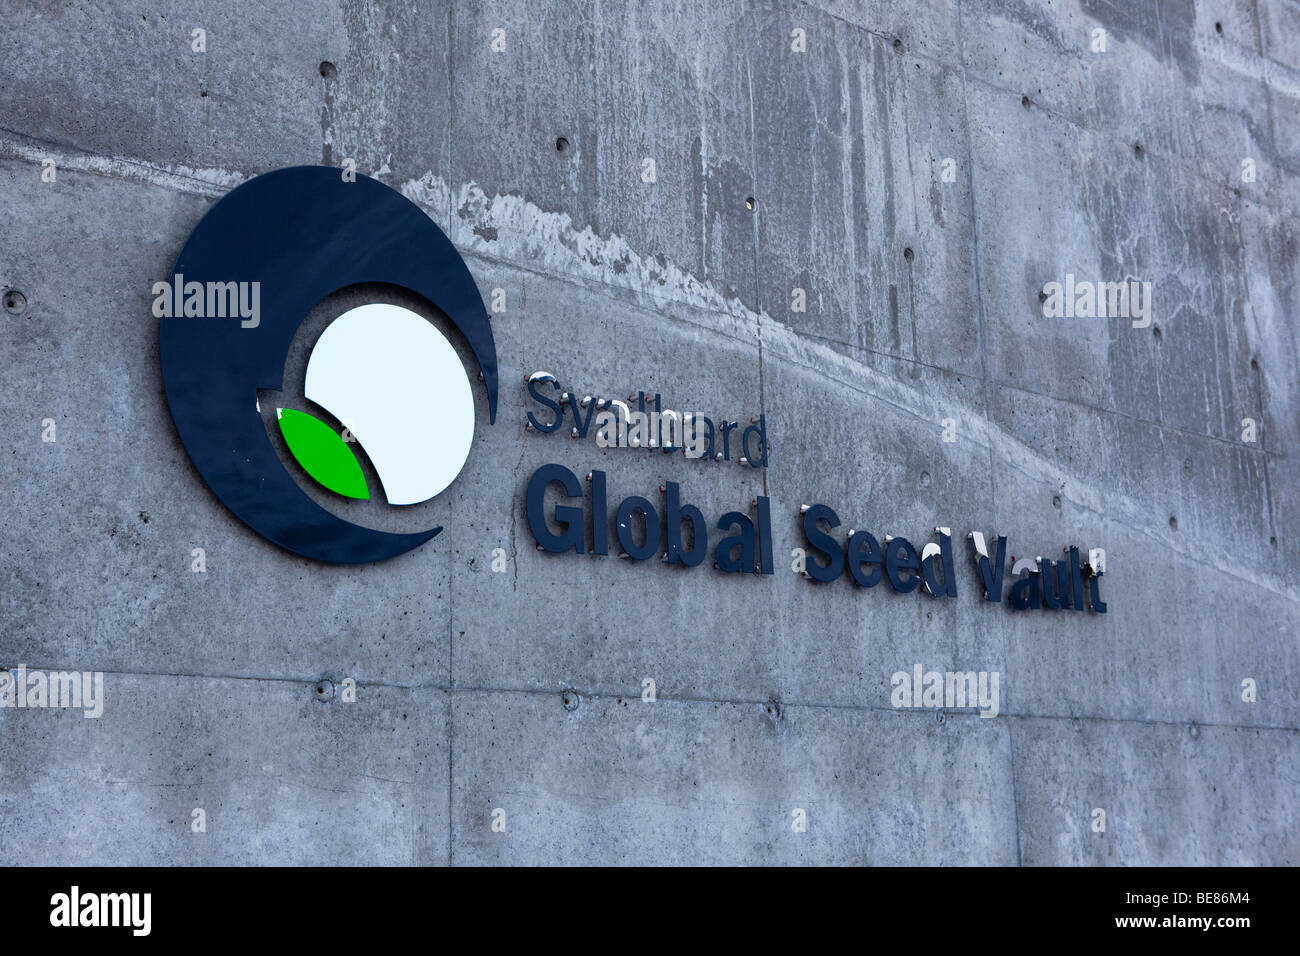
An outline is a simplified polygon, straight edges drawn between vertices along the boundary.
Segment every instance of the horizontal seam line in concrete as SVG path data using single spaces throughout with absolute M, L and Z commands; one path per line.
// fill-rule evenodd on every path
M 617 293 L 621 303 L 641 313 L 678 321 L 697 329 L 720 335 L 742 344 L 753 344 L 747 340 L 715 327 L 649 308 L 639 301 L 653 294 L 564 271 L 552 271 L 536 267 L 526 260 L 518 260 L 492 254 L 477 246 L 459 245 L 455 246 L 463 256 L 505 266 L 530 275 L 563 282 L 574 287 L 590 289 L 592 285 Z M 88 151 L 75 146 L 40 139 L 0 126 L 0 132 L 36 143 L 78 153 L 84 157 L 128 164 L 148 173 L 188 180 L 203 187 L 190 194 L 211 198 L 212 191 L 228 192 L 235 188 L 218 185 L 206 180 L 142 161 L 122 159 Z M 665 296 L 665 300 L 698 312 L 743 321 L 744 313 L 701 305 L 684 298 Z M 130 178 L 105 169 L 84 168 L 76 171 L 111 179 L 132 182 Z M 171 188 L 166 183 L 144 180 L 146 184 L 165 189 Z M 15 156 L 7 158 L 26 162 L 26 158 Z M 741 307 L 747 312 L 752 312 L 742 302 Z
M 1262 454 L 1275 460 L 1288 461 L 1290 456 L 1269 448 L 1261 441 L 1252 445 L 1134 414 L 1117 409 L 1108 408 L 1070 397 L 1053 395 L 997 378 L 989 377 L 989 385 L 1002 387 L 1056 402 L 1061 402 L 1104 415 L 1112 415 L 1137 423 L 1150 425 L 1192 438 L 1201 438 L 1249 452 Z M 789 327 L 796 336 L 823 342 L 856 352 L 869 354 L 959 377 L 964 376 L 974 379 L 982 377 L 981 372 L 927 362 L 917 358 L 857 345 L 851 342 L 793 327 Z
M 0 132 L 36 144 L 79 154 L 83 157 L 134 167 L 145 173 L 161 178 L 166 177 L 193 182 L 198 188 L 189 193 L 209 198 L 231 191 L 235 187 L 212 182 L 191 174 L 136 158 L 109 156 L 87 150 L 79 146 L 41 138 L 5 127 L 0 127 Z M 85 167 L 76 170 L 105 178 L 131 181 L 129 177 L 114 173 L 110 170 Z M 152 178 L 146 178 L 141 181 L 160 188 L 170 188 L 164 183 Z M 20 161 L 28 161 L 22 156 L 7 157 Z M 245 179 L 249 178 L 240 171 L 239 175 Z
M 1053 395 L 990 376 L 987 384 L 1086 409 L 1101 415 L 1112 416 L 1170 431 L 1192 438 L 1199 438 L 1282 461 L 1289 461 L 1289 456 L 1268 448 L 1261 441 L 1253 447 L 1249 444 L 1167 423 L 1158 419 L 1147 418 L 1117 409 L 1107 408 L 1070 397 Z M 856 352 L 869 354 L 959 377 L 983 378 L 979 370 L 968 370 L 927 362 L 920 359 L 857 345 L 829 336 L 824 336 L 791 326 L 787 326 L 794 336 L 841 346 Z M 920 420 L 929 422 L 928 418 L 912 412 Z M 857 360 L 855 356 L 849 355 L 845 357 Z
M 1217 571 L 1227 577 L 1261 589 L 1294 605 L 1300 605 L 1300 590 L 1283 580 L 1266 580 L 1237 573 L 1229 568 L 1216 566 Z M 1197 559 L 1196 541 L 1190 539 L 1186 546 L 1167 539 L 1160 530 L 1160 520 L 1153 524 L 1141 525 L 1133 524 L 1125 526 L 1133 533 L 1145 537 L 1158 546 L 1169 552 L 1195 563 Z M 1087 513 L 1107 521 L 1117 521 L 1112 513 L 1094 508 L 1078 499 L 1062 493 L 1063 499 Z M 1032 480 L 1035 476 L 1009 457 L 1000 455 L 997 462 Z
M 917 358 L 860 345 L 828 335 L 824 335 L 791 326 L 787 326 L 796 336 L 826 343 L 835 346 L 840 346 L 853 352 L 869 354 L 959 376 L 966 376 L 974 379 L 982 377 L 978 369 L 962 369 L 936 364 Z
M 927 707 L 895 708 L 879 704 L 855 704 L 788 700 L 780 698 L 741 698 L 657 695 L 655 702 L 704 705 L 761 706 L 776 704 L 783 710 L 789 708 L 894 714 L 931 717 L 938 712 L 944 712 L 945 718 L 960 717 L 985 720 L 974 709 L 955 710 Z M 571 690 L 587 701 L 612 700 L 641 701 L 637 688 L 628 693 L 596 692 L 569 685 L 554 688 L 496 687 L 483 685 L 405 684 L 357 679 L 358 689 L 369 687 L 390 690 L 420 690 L 459 694 L 513 694 L 523 696 L 555 697 Z M 1228 729 L 1300 732 L 1300 727 L 1282 725 L 1222 723 L 1193 719 L 1162 719 L 1080 714 L 1040 714 L 1000 709 L 999 717 L 1050 720 L 1078 720 L 1099 723 L 1124 723 L 1178 727 L 1192 726 Z M 209 674 L 100 670 L 106 676 L 144 677 L 272 683 L 285 683 L 309 686 L 322 679 L 335 680 L 331 677 L 296 678 L 225 674 Z M 59 672 L 78 669 L 25 665 L 29 671 Z
M 570 272 L 554 272 L 539 268 L 524 260 L 516 260 L 490 254 L 477 248 L 457 247 L 463 256 L 505 266 L 530 275 L 547 279 L 590 291 L 593 284 L 600 290 L 624 294 L 617 296 L 620 303 L 637 312 L 672 321 L 677 321 L 697 329 L 724 337 L 743 345 L 757 347 L 757 338 L 752 340 L 739 337 L 716 327 L 697 322 L 685 317 L 653 309 L 638 300 L 648 297 L 650 293 L 616 285 Z M 746 317 L 742 314 L 695 304 L 686 299 L 665 296 L 666 301 L 703 314 L 719 316 L 743 322 Z
M 1137 423 L 1150 425 L 1191 438 L 1203 439 L 1254 454 L 1258 454 L 1287 461 L 1289 457 L 1265 447 L 1262 441 L 1252 444 L 1197 431 L 1155 419 L 1146 418 L 1117 409 L 1110 409 L 1072 398 L 1057 396 L 996 378 L 990 378 L 990 384 L 996 387 L 1004 388 L 1056 402 L 1061 402 L 1095 412 L 1101 415 L 1113 416 Z

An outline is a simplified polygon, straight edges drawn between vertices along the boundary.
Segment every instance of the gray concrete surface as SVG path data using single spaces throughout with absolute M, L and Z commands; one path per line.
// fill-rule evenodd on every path
M 0 314 L 0 666 L 105 672 L 105 715 L 0 707 L 0 814 L 10 861 L 69 863 L 443 863 L 1300 864 L 1300 503 L 1294 453 L 1300 438 L 1300 2 L 1276 0 L 607 3 L 564 0 L 382 4 L 346 0 L 125 3 L 0 0 L 0 287 L 22 291 L 27 305 Z M 493 317 L 502 371 L 500 416 L 489 428 L 483 394 L 468 466 L 447 492 L 410 513 L 356 512 L 377 527 L 447 526 L 428 546 L 377 567 L 321 567 L 280 550 L 244 527 L 206 490 L 178 440 L 162 391 L 150 292 L 206 209 L 235 184 L 277 167 L 347 158 L 419 203 L 452 237 L 485 293 L 504 288 L 508 310 Z M 521 510 L 527 476 L 546 461 L 608 472 L 613 501 L 674 479 L 709 518 L 772 497 L 778 573 L 771 578 L 537 551 Z M 773 451 L 766 471 L 614 449 L 524 431 L 524 376 L 542 368 L 585 393 L 661 390 L 672 406 L 738 419 L 765 414 Z M 848 525 L 925 541 L 936 523 L 956 531 L 959 597 L 948 601 L 808 582 L 789 569 L 801 502 L 829 503 Z M 1013 611 L 982 602 L 961 534 L 1005 532 L 1012 553 L 1054 556 L 1064 543 L 1107 549 L 1106 615 Z M 1001 673 L 1000 716 L 891 709 L 890 674 L 915 665 Z M 1037 294 L 1069 272 L 1091 281 L 1152 281 L 1153 321 L 1043 318 Z M 316 692 L 320 679 L 357 681 L 357 702 Z

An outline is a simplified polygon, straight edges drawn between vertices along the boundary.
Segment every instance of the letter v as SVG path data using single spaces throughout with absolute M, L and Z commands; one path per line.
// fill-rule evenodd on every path
M 978 553 L 982 549 L 976 548 L 975 561 L 982 577 L 986 595 L 986 600 L 996 603 L 1001 601 L 1005 564 L 1006 536 L 998 536 L 995 540 L 994 556 L 991 560 L 987 555 Z
M 584 419 L 578 402 L 575 398 L 572 402 L 572 409 L 574 420 L 578 433 L 578 437 L 585 438 L 587 434 L 595 408 L 595 401 L 589 403 Z

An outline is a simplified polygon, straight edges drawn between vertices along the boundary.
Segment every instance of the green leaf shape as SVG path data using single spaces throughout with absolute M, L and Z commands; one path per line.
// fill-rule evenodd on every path
M 369 494 L 361 468 L 354 454 L 328 424 L 307 413 L 291 409 L 278 409 L 279 426 L 291 453 L 308 474 L 321 485 L 343 496 L 356 499 L 369 499 Z

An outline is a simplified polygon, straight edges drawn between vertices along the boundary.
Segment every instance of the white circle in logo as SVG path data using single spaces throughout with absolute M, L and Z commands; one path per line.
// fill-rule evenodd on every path
M 426 501 L 444 490 L 458 475 L 467 459 L 473 436 L 475 413 L 470 383 L 463 364 L 450 342 L 430 321 L 407 309 L 384 302 L 353 308 L 334 319 L 319 338 L 308 361 L 304 395 L 342 421 L 365 450 L 376 470 L 390 505 L 408 505 Z

